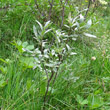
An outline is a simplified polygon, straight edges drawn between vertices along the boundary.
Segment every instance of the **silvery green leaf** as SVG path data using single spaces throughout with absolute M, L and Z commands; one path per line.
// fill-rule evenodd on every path
M 50 60 L 48 64 L 46 63 L 45 65 L 49 67 L 58 67 L 58 64 L 60 64 L 60 62 L 55 62 L 51 60 Z
M 77 27 L 79 27 L 79 23 L 77 21 L 76 23 Z
M 67 25 L 63 25 L 66 27 L 69 29 L 71 28 Z
M 73 21 L 72 20 L 71 13 L 69 13 L 68 18 L 69 22 Z
M 45 66 L 52 67 L 56 66 L 53 64 L 45 64 Z
M 76 16 L 77 17 L 73 18 L 72 23 L 73 24 L 79 16 L 80 15 Z
M 76 77 L 72 76 L 69 78 L 63 78 L 66 80 L 73 80 L 73 82 L 75 82 L 81 77 Z
M 69 35 L 64 35 L 64 37 L 69 38 L 71 36 Z
M 65 36 L 65 33 L 62 31 L 61 35 L 64 36 Z
M 34 70 L 38 67 L 36 66 L 34 66 L 33 69 Z
M 40 54 L 39 57 L 41 59 L 43 55 Z
M 58 36 L 57 35 L 57 39 L 60 44 L 60 40 Z
M 37 20 L 36 21 L 39 25 L 41 29 L 42 31 L 43 29 L 43 27 L 41 23 Z
M 75 7 L 76 11 L 79 12 L 79 7 Z
M 66 34 L 64 32 L 60 30 L 56 30 L 56 35 L 60 37 L 60 36 L 64 36 Z
M 79 29 L 77 27 L 73 30 L 77 31 Z
M 37 29 L 36 28 L 34 24 L 33 29 L 33 31 L 36 37 L 38 37 Z
M 46 30 L 44 34 L 48 33 L 49 32 L 53 30 L 51 29 L 47 29 L 49 30 Z
M 40 63 L 39 59 L 35 57 L 34 58 L 37 63 Z
M 45 47 L 45 44 L 48 42 L 42 42 L 42 47 Z
M 55 54 L 55 57 L 58 57 L 58 54 Z
M 70 35 L 70 37 L 78 37 L 78 35 L 76 34 L 72 34 L 74 35 Z
M 45 58 L 49 58 L 49 56 L 48 55 L 44 55 Z
M 92 23 L 92 22 L 91 18 L 89 21 L 88 19 L 87 25 L 86 23 L 85 28 L 87 28 L 87 29 L 91 27 Z
M 59 59 L 56 59 L 56 61 L 59 61 Z
M 76 38 L 72 38 L 72 40 L 76 41 L 77 39 Z
M 34 37 L 32 37 L 36 40 L 38 40 L 38 38 Z
M 33 51 L 36 53 L 41 54 L 41 51 L 37 48 Z
M 70 55 L 76 55 L 78 53 L 72 52 L 71 51 Z
M 77 26 L 75 22 L 71 27 Z
M 55 50 L 52 50 L 51 54 L 52 52 L 52 55 L 55 55 Z
M 108 3 L 104 0 L 97 0 L 103 5 L 107 5 Z
M 66 41 L 68 39 L 66 38 L 62 40 Z
M 84 9 L 78 12 L 81 13 L 88 10 L 88 8 Z
M 27 50 L 24 48 L 21 49 L 25 52 Z
M 78 26 L 76 27 L 79 27 L 79 23 L 77 22 L 75 23 L 70 27 Z
M 57 68 L 53 68 L 53 71 L 56 72 L 57 72 Z
M 66 46 L 68 50 L 68 51 L 72 49 L 70 47 L 67 43 Z
M 37 65 L 37 66 L 40 70 L 42 73 L 42 69 L 41 65 Z
M 84 15 L 83 17 L 81 13 L 80 16 L 80 22 L 83 22 L 84 20 Z
M 52 94 L 55 92 L 55 91 L 56 90 L 51 87 L 50 86 L 48 91 L 50 92 L 50 90 Z
M 97 38 L 96 37 L 95 35 L 92 35 L 88 33 L 83 33 L 85 36 L 93 38 Z
M 61 31 L 60 30 L 56 30 L 56 34 L 57 36 L 61 36 Z
M 45 26 L 45 28 L 48 27 L 49 23 L 50 25 L 50 21 L 47 21 L 45 24 L 44 28 Z
M 79 80 L 80 77 L 73 77 L 75 83 L 77 80 Z
M 49 73 L 51 73 L 51 70 L 47 69 L 45 70 Z
M 21 49 L 25 52 L 32 53 L 33 55 L 33 51 L 31 51 L 25 48 L 23 48 Z
M 40 44 L 41 41 L 39 37 L 39 36 L 33 38 L 38 41 Z
M 65 47 L 64 49 L 63 47 L 63 53 L 67 52 L 66 51 Z
M 48 54 L 48 49 L 45 49 L 44 52 L 45 55 Z

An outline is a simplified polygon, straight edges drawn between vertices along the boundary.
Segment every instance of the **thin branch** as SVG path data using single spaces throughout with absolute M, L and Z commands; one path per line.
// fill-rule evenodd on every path
M 54 71 L 52 69 L 51 72 L 52 73 L 47 83 L 47 87 L 44 97 L 44 105 L 43 110 L 45 110 L 45 104 L 47 100 L 46 100 L 49 89 L 50 84 L 52 79 L 53 79 L 54 73 Z
M 1 10 L 5 10 L 10 8 L 9 5 L 1 8 L 0 9 Z
M 62 0 L 60 0 L 62 7 L 62 16 L 61 14 L 62 18 L 61 27 L 63 26 L 64 22 L 65 9 L 65 5 L 67 5 L 68 1 L 69 0 L 65 0 L 65 3 L 62 2 Z
M 39 12 L 40 14 L 41 12 L 39 8 L 39 4 L 38 6 L 37 0 L 34 0 L 36 6 Z
M 86 21 L 87 14 L 88 14 L 91 2 L 91 0 L 89 0 L 88 7 L 88 8 L 85 15 L 85 19 Z
M 49 15 L 48 20 L 52 19 L 51 18 L 52 11 L 54 0 L 52 0 L 52 2 L 49 1 L 51 0 L 48 0 L 49 4 L 50 4 Z
M 62 27 L 64 22 L 64 18 L 65 8 L 63 4 L 63 6 L 62 9 L 63 7 L 62 12 L 62 18 L 61 27 Z
M 46 73 L 47 79 L 48 81 L 49 79 L 48 72 L 47 71 L 45 65 L 44 67 L 44 63 L 43 66 Z

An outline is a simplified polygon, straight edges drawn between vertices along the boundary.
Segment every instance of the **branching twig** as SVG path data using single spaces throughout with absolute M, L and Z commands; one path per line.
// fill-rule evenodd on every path
M 37 0 L 34 0 L 36 6 L 39 12 L 40 14 L 41 12 L 39 8 L 39 4 L 38 6 Z
M 51 73 L 52 73 L 47 83 L 47 87 L 44 97 L 44 105 L 43 110 L 45 110 L 45 105 L 47 96 L 49 89 L 49 88 L 51 81 L 52 80 L 54 75 L 54 71 L 52 69 Z
M 48 72 L 47 71 L 45 65 L 44 67 L 44 63 L 43 66 L 46 73 L 47 79 L 48 81 L 49 79 Z
M 95 1 L 93 1 L 95 6 L 94 7 L 92 13 L 94 13 L 98 7 L 97 6 L 97 2 Z
M 50 4 L 49 15 L 48 20 L 52 19 L 51 18 L 52 11 L 54 0 L 52 0 L 52 2 L 49 1 L 51 0 L 48 0 L 49 4 Z
M 57 67 L 57 72 L 56 73 L 53 70 L 51 70 L 51 73 L 52 73 L 49 79 L 48 79 L 48 82 L 47 82 L 47 88 L 44 96 L 44 108 L 43 109 L 45 110 L 45 103 L 46 103 L 46 101 L 48 101 L 50 96 L 50 97 L 51 91 L 50 91 L 48 98 L 47 98 L 47 94 L 48 94 L 49 87 L 51 82 L 53 78 L 52 87 L 53 87 L 58 74 L 59 67 Z M 60 56 L 59 56 L 59 60 L 60 60 L 61 64 L 63 63 L 63 61 L 62 58 L 60 58 Z M 62 56 L 61 56 L 62 57 Z M 47 98 L 47 99 L 46 98 Z
M 9 5 L 1 8 L 0 9 L 0 10 L 4 10 L 9 9 Z
M 91 2 L 91 0 L 89 0 L 88 7 L 88 8 L 85 15 L 85 19 L 86 21 L 87 14 L 88 14 Z
M 62 8 L 62 17 L 61 28 L 63 26 L 64 18 L 65 8 L 63 4 L 63 8 L 62 6 L 63 10 Z

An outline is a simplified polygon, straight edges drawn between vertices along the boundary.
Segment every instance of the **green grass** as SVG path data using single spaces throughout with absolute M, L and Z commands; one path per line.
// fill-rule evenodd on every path
M 91 28 L 92 33 L 94 33 L 97 37 L 96 41 L 90 39 L 82 41 L 77 41 L 72 44 L 75 49 L 73 50 L 78 54 L 71 57 L 67 58 L 65 62 L 61 66 L 59 70 L 57 78 L 53 87 L 51 84 L 53 90 L 48 103 L 46 103 L 47 110 L 88 110 L 92 109 L 99 110 L 109 110 L 110 108 L 109 104 L 110 100 L 110 71 L 109 46 L 110 24 L 109 20 L 110 16 L 101 17 L 100 19 L 98 15 L 96 17 L 99 21 L 99 23 Z M 10 59 L 8 63 L 5 63 L 0 60 L 0 66 L 4 67 L 5 72 L 0 71 L 0 76 L 2 73 L 2 78 L 5 82 L 6 86 L 5 84 L 2 88 L 0 84 L 0 106 L 1 110 L 41 110 L 43 106 L 43 102 L 44 90 L 41 94 L 40 90 L 41 86 L 45 87 L 44 83 L 45 79 L 43 79 L 44 73 L 40 72 L 39 69 L 34 70 L 25 65 L 22 61 L 22 57 L 11 43 L 13 40 L 17 40 L 19 39 L 23 41 L 33 42 L 33 32 L 32 28 L 36 18 L 36 15 L 32 14 L 30 10 L 26 8 L 20 7 L 22 8 L 17 8 L 13 11 L 0 12 L 1 16 L 0 17 L 1 22 L 0 23 L 0 58 L 6 59 Z M 88 99 L 89 100 L 88 104 L 83 105 L 79 102 L 77 97 L 78 95 L 84 100 Z M 96 60 L 92 60 L 91 57 L 96 57 Z M 27 11 L 22 11 L 24 9 Z

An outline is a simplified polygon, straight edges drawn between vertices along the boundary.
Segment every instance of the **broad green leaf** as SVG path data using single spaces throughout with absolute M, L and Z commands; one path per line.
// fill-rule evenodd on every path
M 22 45 L 24 49 L 28 44 L 27 40 L 26 42 L 23 42 Z
M 7 67 L 0 66 L 0 70 L 4 73 L 6 74 L 8 70 L 7 71 Z
M 0 88 L 2 88 L 7 84 L 5 80 L 4 82 L 3 78 L 0 82 Z
M 34 45 L 28 45 L 26 48 L 26 49 L 31 50 L 32 50 L 34 49 Z
M 40 95 L 45 95 L 46 87 L 46 81 L 45 80 L 43 81 L 42 82 L 40 86 Z
M 86 99 L 87 100 L 83 100 L 81 103 L 81 105 L 83 105 L 88 104 L 88 100 Z
M 7 63 L 7 61 L 3 60 L 5 59 L 0 58 L 0 61 L 4 63 Z
M 100 107 L 104 104 L 103 99 L 101 96 L 96 95 L 92 94 L 94 95 L 90 94 L 87 99 L 88 100 L 88 104 L 90 108 L 91 109 L 95 109 Z
M 17 42 L 18 47 L 19 46 L 23 44 L 22 43 L 19 39 Z
M 78 103 L 81 103 L 83 100 L 83 98 L 79 95 L 77 93 L 76 99 Z
M 27 87 L 27 91 L 28 90 L 30 89 L 32 85 L 32 81 L 31 80 L 27 80 L 27 85 L 26 83 Z
M 79 95 L 77 95 L 76 98 L 77 102 L 81 105 L 83 105 L 88 104 L 88 100 L 86 98 L 85 100 Z
M 27 68 L 33 68 L 35 66 L 34 61 L 35 61 L 33 57 L 22 57 L 20 60 L 21 64 Z

